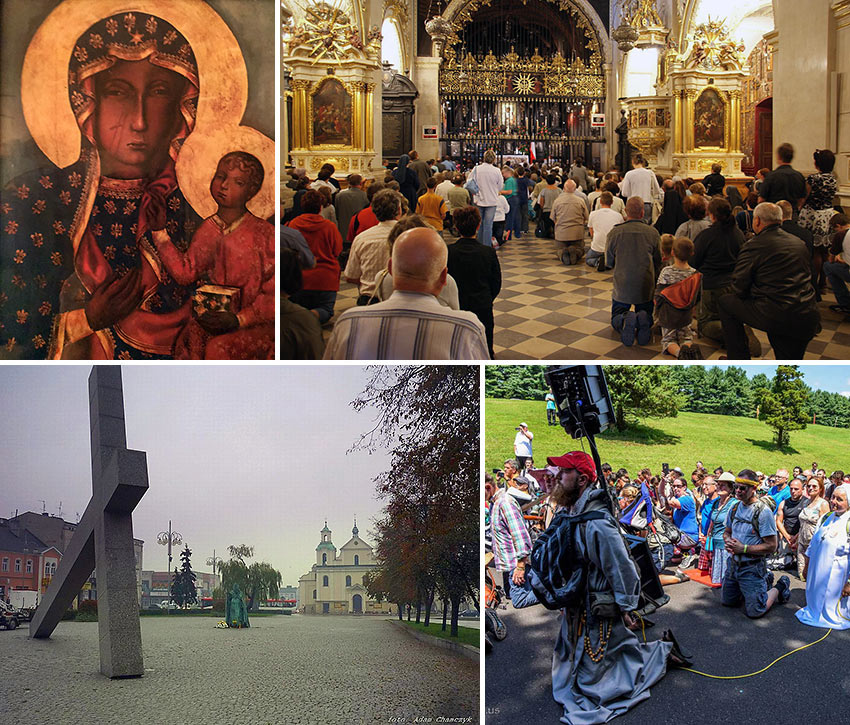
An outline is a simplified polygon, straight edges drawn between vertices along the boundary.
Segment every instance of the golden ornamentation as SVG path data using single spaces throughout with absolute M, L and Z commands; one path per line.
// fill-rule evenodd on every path
M 350 162 L 349 158 L 345 157 L 338 158 L 334 157 L 332 158 L 314 157 L 311 159 L 310 166 L 311 170 L 318 171 L 326 163 L 331 163 L 337 170 L 348 171 L 350 167 Z
M 349 58 L 365 58 L 374 60 L 380 53 L 380 45 L 382 38 L 379 28 L 374 24 L 366 33 L 366 38 L 362 37 L 361 30 L 357 23 L 352 20 L 342 6 L 345 0 L 322 0 L 321 2 L 302 5 L 303 19 L 300 24 L 293 24 L 289 29 L 288 49 L 291 56 L 299 55 L 312 59 L 313 65 L 321 61 L 335 64 Z
M 605 94 L 605 79 L 600 66 L 594 67 L 577 59 L 569 64 L 561 54 L 549 59 L 542 58 L 537 50 L 530 58 L 519 57 L 513 50 L 504 56 L 496 57 L 491 51 L 479 62 L 470 53 L 458 59 L 455 48 L 448 47 L 445 52 L 445 57 L 439 72 L 439 88 L 441 96 L 495 96 L 536 95 L 535 90 L 540 87 L 539 95 L 566 98 L 602 98 Z
M 721 173 L 726 164 L 722 160 L 718 159 L 707 159 L 703 158 L 698 160 L 697 165 L 697 171 L 711 171 L 713 165 L 718 163 L 721 167 Z
M 514 77 L 513 82 L 514 88 L 517 93 L 524 94 L 529 94 L 533 92 L 535 87 L 535 79 L 529 74 L 520 74 Z
M 635 28 L 652 28 L 663 27 L 663 22 L 657 10 L 655 0 L 620 0 L 621 16 L 625 22 Z
M 709 17 L 707 22 L 699 25 L 695 30 L 691 43 L 691 49 L 686 62 L 687 67 L 711 71 L 728 70 L 741 70 L 744 64 L 743 52 L 745 47 L 741 41 L 737 43 L 729 37 L 729 32 L 725 24 L 725 20 L 713 20 Z

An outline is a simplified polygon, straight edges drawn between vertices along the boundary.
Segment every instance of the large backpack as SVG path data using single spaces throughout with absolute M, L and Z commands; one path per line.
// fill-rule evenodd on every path
M 547 529 L 539 537 L 535 543 L 531 555 L 530 562 L 529 583 L 541 604 L 550 609 L 572 608 L 584 602 L 587 582 L 587 562 L 580 554 L 576 543 L 576 530 L 580 525 L 592 520 L 599 520 L 611 515 L 601 510 L 583 512 L 577 515 L 569 515 L 564 511 L 558 512 Z
M 774 514 L 777 507 L 775 500 L 771 496 L 765 495 L 758 498 L 753 505 L 753 516 L 752 521 L 748 522 L 741 518 L 739 521 L 751 524 L 757 537 L 761 540 L 762 538 L 759 526 L 759 520 L 761 512 L 765 509 L 770 509 Z M 729 526 L 731 532 L 731 523 L 736 520 L 736 514 L 741 502 L 737 501 L 730 510 L 727 519 L 727 526 Z

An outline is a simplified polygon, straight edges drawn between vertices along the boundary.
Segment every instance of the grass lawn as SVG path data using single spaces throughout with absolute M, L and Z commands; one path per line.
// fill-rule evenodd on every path
M 615 470 L 623 465 L 633 477 L 645 465 L 659 473 L 663 462 L 680 467 L 688 475 L 699 459 L 710 471 L 719 465 L 736 471 L 746 467 L 772 473 L 782 466 L 790 471 L 795 464 L 807 469 L 814 460 L 829 474 L 834 470 L 850 470 L 850 430 L 810 425 L 804 430 L 790 432 L 790 448 L 780 451 L 773 443 L 773 429 L 756 419 L 680 412 L 677 418 L 648 419 L 622 433 L 610 429 L 596 438 L 602 462 L 610 463 Z M 533 448 L 536 467 L 545 466 L 545 457 L 583 448 L 581 441 L 569 439 L 561 427 L 549 427 L 546 422 L 545 402 L 539 401 L 489 399 L 485 403 L 485 449 L 486 471 L 502 467 L 504 460 L 512 454 L 516 425 L 525 421 L 534 435 Z
M 431 620 L 430 626 L 425 627 L 423 623 L 418 624 L 414 622 L 402 622 L 407 626 L 432 636 L 472 646 L 476 648 L 480 648 L 480 629 L 458 626 L 458 637 L 454 638 L 450 636 L 450 621 L 447 622 L 445 631 L 442 630 L 442 618 L 435 620 Z

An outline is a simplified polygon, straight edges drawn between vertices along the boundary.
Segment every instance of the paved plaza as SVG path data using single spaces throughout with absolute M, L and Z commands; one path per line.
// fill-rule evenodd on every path
M 250 630 L 220 630 L 213 617 L 142 617 L 141 626 L 145 673 L 142 679 L 109 680 L 99 673 L 97 623 L 62 622 L 48 640 L 28 640 L 26 626 L 0 634 L 3 662 L 0 680 L 0 722 L 28 725 L 87 723 L 126 725 L 156 723 L 265 723 L 298 725 L 328 723 L 388 723 L 390 718 L 441 717 L 472 717 L 471 722 L 479 722 L 479 665 L 475 661 L 418 641 L 382 618 L 350 617 L 267 616 L 253 618 Z
M 710 679 L 680 670 L 672 670 L 652 689 L 650 698 L 614 721 L 618 725 L 741 725 L 783 725 L 787 723 L 818 723 L 825 725 L 847 721 L 844 705 L 850 697 L 850 675 L 847 668 L 847 654 L 850 649 L 850 631 L 834 631 L 822 642 L 784 659 L 762 674 L 744 679 L 726 680 Z M 759 670 L 786 652 L 821 638 L 828 631 L 801 625 L 793 614 L 805 604 L 804 585 L 791 575 L 792 597 L 788 604 L 771 609 L 761 620 L 748 620 L 742 611 L 720 606 L 720 591 L 692 582 L 665 588 L 672 601 L 651 617 L 657 626 L 646 632 L 648 640 L 660 639 L 663 629 L 672 628 L 683 648 L 695 657 L 695 669 L 714 675 L 741 675 Z M 507 639 L 496 643 L 493 652 L 485 657 L 486 678 L 485 721 L 488 725 L 514 724 L 539 725 L 557 723 L 562 709 L 552 698 L 551 681 L 552 650 L 559 625 L 557 613 L 537 605 L 520 611 L 509 606 L 502 614 L 508 629 Z

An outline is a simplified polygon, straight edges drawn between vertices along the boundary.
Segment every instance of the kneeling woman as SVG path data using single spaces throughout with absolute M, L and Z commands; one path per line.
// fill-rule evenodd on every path
M 803 623 L 811 626 L 836 629 L 850 629 L 850 552 L 850 507 L 847 502 L 850 497 L 850 483 L 835 487 L 830 504 L 831 511 L 822 518 L 806 552 L 806 564 L 805 569 L 807 606 L 796 613 L 797 618 Z

